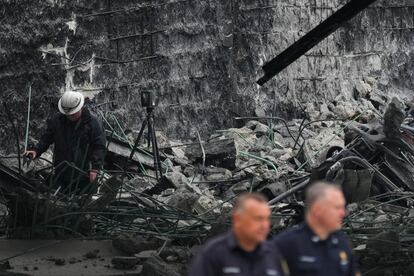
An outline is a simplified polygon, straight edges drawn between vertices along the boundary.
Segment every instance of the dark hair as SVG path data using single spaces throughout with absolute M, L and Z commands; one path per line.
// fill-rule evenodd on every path
M 243 193 L 237 197 L 234 203 L 233 210 L 233 212 L 239 211 L 243 209 L 245 207 L 245 203 L 249 200 L 253 200 L 262 203 L 267 203 L 268 202 L 266 197 L 261 193 L 256 192 L 250 193 L 246 193 Z
M 321 181 L 319 181 L 310 185 L 307 189 L 305 193 L 305 196 L 306 206 L 309 211 L 309 208 L 313 206 L 313 204 L 322 198 L 325 197 L 326 193 L 327 190 L 332 189 L 339 191 L 342 193 L 342 190 L 340 186 L 335 184 L 330 183 Z

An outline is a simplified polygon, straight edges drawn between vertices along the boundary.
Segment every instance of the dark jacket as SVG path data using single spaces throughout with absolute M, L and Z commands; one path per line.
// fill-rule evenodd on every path
M 284 272 L 283 265 L 283 261 L 276 248 L 272 246 L 268 241 L 263 242 L 254 252 L 246 252 L 238 245 L 232 230 L 208 241 L 193 260 L 188 276 L 224 276 L 228 275 L 251 276 L 281 276 L 288 275 Z
M 81 119 L 75 122 L 69 121 L 64 115 L 59 113 L 53 116 L 47 123 L 47 128 L 41 137 L 39 142 L 34 149 L 39 156 L 48 149 L 51 144 L 54 144 L 54 165 L 57 166 L 64 161 L 73 162 L 79 168 L 87 172 L 91 169 L 100 169 L 103 165 L 106 146 L 106 140 L 104 130 L 99 120 L 88 111 L 85 107 L 82 112 Z
M 343 233 L 339 231 L 331 234 L 326 240 L 320 240 L 305 222 L 298 226 L 289 229 L 275 237 L 273 241 L 275 247 L 277 247 L 287 262 L 291 276 L 304 276 L 308 275 L 317 276 L 355 276 L 358 271 L 354 256 L 347 238 Z

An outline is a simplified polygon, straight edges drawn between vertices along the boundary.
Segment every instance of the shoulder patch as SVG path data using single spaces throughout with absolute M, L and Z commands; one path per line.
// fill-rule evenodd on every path
M 239 274 L 241 271 L 242 270 L 238 267 L 223 267 L 223 273 L 228 274 Z
M 279 276 L 279 272 L 277 270 L 273 269 L 267 269 L 266 271 L 266 275 L 273 276 Z

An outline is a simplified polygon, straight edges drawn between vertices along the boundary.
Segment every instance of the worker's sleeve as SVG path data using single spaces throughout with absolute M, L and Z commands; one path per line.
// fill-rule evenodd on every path
M 97 120 L 92 130 L 91 144 L 90 142 L 92 152 L 91 157 L 91 168 L 95 170 L 97 170 L 101 169 L 104 163 L 104 161 L 106 150 L 106 140 L 105 133 L 102 126 Z
M 53 117 L 47 121 L 47 125 L 46 129 L 41 136 L 41 137 L 37 145 L 35 146 L 34 151 L 36 151 L 37 157 L 37 158 L 48 149 L 50 145 L 54 143 L 54 139 L 56 128 L 56 119 L 57 118 Z
M 214 260 L 214 256 L 213 256 L 202 250 L 195 258 L 193 261 L 189 271 L 188 276 L 204 276 L 221 275 L 221 271 L 219 271 L 219 264 Z

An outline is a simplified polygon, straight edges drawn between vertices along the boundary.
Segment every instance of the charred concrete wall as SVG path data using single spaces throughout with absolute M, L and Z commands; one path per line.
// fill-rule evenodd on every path
M 378 2 L 299 60 L 261 89 L 254 83 L 260 74 L 260 65 L 272 58 L 343 5 L 343 0 L 232 0 L 157 0 L 135 1 L 127 0 L 83 1 L 54 0 L 44 1 L 3 0 L 0 9 L 0 96 L 12 112 L 20 137 L 23 137 L 28 88 L 33 89 L 31 135 L 36 137 L 49 114 L 55 111 L 58 97 L 66 89 L 80 90 L 102 104 L 103 110 L 112 111 L 125 127 L 138 129 L 144 116 L 139 97 L 141 89 L 152 89 L 160 95 L 160 106 L 156 112 L 158 128 L 166 131 L 170 136 L 189 137 L 198 129 L 205 133 L 234 124 L 232 117 L 236 115 L 277 115 L 293 118 L 303 116 L 304 112 L 318 117 L 321 111 L 337 113 L 335 109 L 355 108 L 361 95 L 376 107 L 383 99 L 370 97 L 369 93 L 374 90 L 380 95 L 399 94 L 409 98 L 412 85 L 411 74 L 413 54 L 414 4 L 408 0 L 386 0 Z M 11 149 L 14 137 L 2 105 L 0 123 L 1 149 Z

